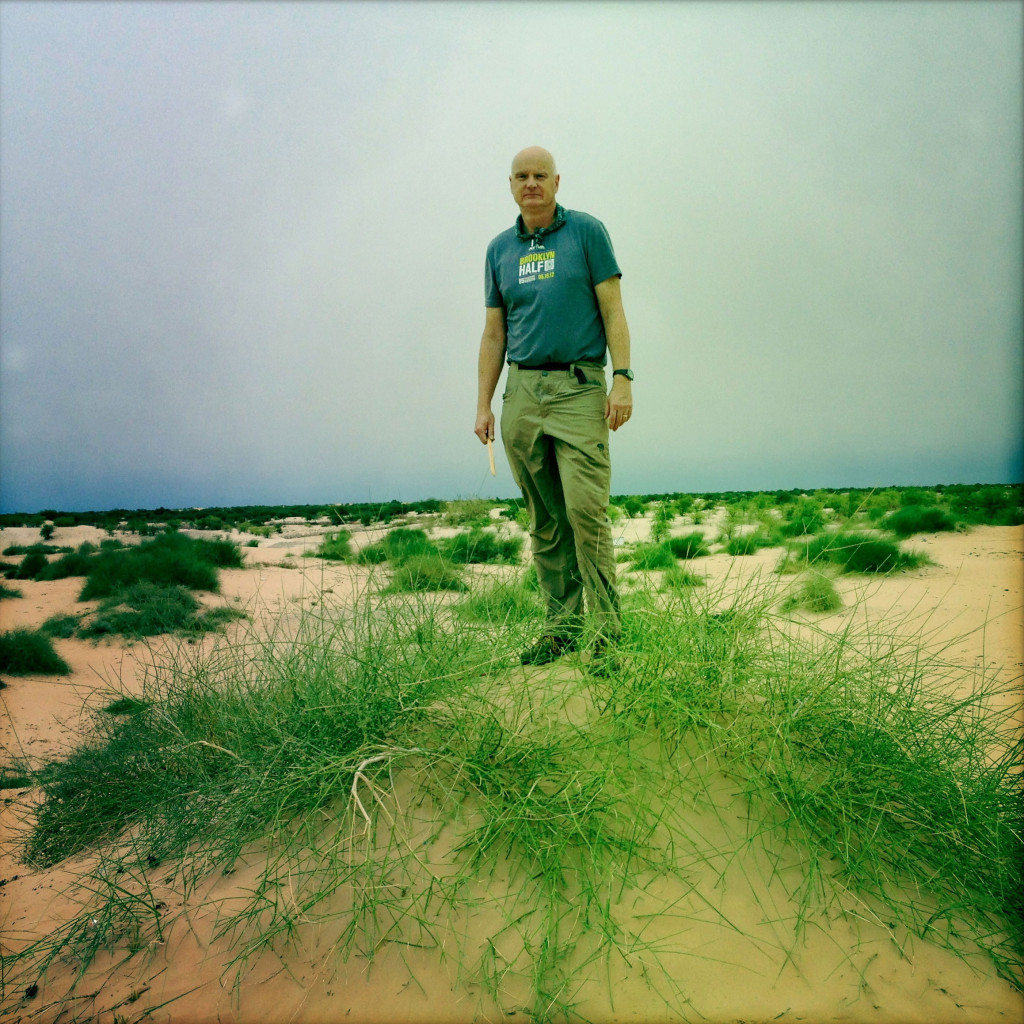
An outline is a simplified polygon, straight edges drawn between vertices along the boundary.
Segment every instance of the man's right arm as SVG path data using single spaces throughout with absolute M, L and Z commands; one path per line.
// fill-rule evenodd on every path
M 474 431 L 483 444 L 495 437 L 495 421 L 491 409 L 491 401 L 504 365 L 507 341 L 503 307 L 486 307 L 486 320 L 481 342 L 478 367 L 478 402 L 476 422 Z

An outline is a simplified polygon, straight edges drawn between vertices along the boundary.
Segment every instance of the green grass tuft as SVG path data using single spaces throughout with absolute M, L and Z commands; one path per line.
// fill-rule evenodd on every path
M 78 629 L 78 635 L 89 638 L 94 638 L 116 634 L 132 639 L 177 632 L 196 633 L 218 629 L 226 622 L 244 616 L 240 611 L 228 608 L 203 609 L 198 600 L 184 587 L 143 581 L 127 587 L 102 603 L 90 620 Z
M 725 545 L 725 549 L 728 554 L 734 556 L 740 556 L 751 555 L 765 547 L 772 546 L 772 541 L 767 534 L 760 531 L 755 531 L 731 537 Z
M 525 574 L 520 574 L 511 580 L 495 580 L 474 588 L 472 592 L 455 607 L 457 614 L 468 621 L 487 623 L 494 626 L 503 627 L 534 620 L 543 615 L 543 605 L 538 591 L 535 572 L 531 583 Z
M 676 566 L 676 557 L 669 542 L 639 542 L 629 557 L 633 571 L 651 571 L 670 568 Z
M 516 565 L 520 562 L 524 544 L 523 537 L 503 535 L 492 530 L 476 527 L 468 532 L 461 532 L 443 542 L 440 546 L 441 554 L 455 564 L 483 563 Z
M 326 534 L 317 549 L 311 554 L 315 557 L 319 557 L 327 560 L 347 562 L 353 560 L 353 553 L 351 545 L 351 532 L 344 530 L 340 530 L 336 532 Z
M 384 593 L 395 593 L 425 591 L 464 591 L 468 588 L 458 568 L 439 554 L 423 554 L 405 557 L 393 570 L 388 584 L 384 589 Z
M 674 565 L 665 570 L 662 579 L 662 589 L 667 590 L 684 587 L 705 586 L 706 582 L 705 578 L 689 571 L 681 566 Z
M 87 581 L 80 595 L 81 600 L 116 596 L 127 587 L 143 582 L 165 586 L 180 586 L 193 590 L 218 591 L 218 568 L 227 567 L 241 568 L 244 563 L 238 546 L 228 541 L 194 540 L 180 533 L 163 533 L 150 541 L 125 549 L 103 549 L 91 559 Z
M 361 548 L 355 560 L 362 564 L 380 564 L 386 561 L 396 565 L 409 558 L 429 554 L 438 555 L 438 549 L 423 529 L 399 527 L 389 531 L 382 540 Z
M 801 567 L 824 564 L 831 564 L 839 567 L 841 572 L 860 573 L 885 573 L 917 568 L 931 564 L 930 559 L 924 554 L 904 551 L 891 541 L 865 533 L 841 532 L 818 535 L 805 544 L 793 547 L 787 560 L 794 565 Z
M 667 543 L 675 558 L 686 559 L 708 556 L 710 552 L 702 531 L 695 531 L 690 533 L 670 538 Z
M 20 628 L 0 634 L 0 671 L 12 675 L 32 675 L 36 674 L 63 675 L 70 673 L 70 668 L 54 649 L 51 639 L 43 632 Z
M 843 606 L 843 601 L 830 577 L 821 572 L 809 571 L 799 583 L 796 591 L 788 596 L 780 607 L 780 611 L 787 612 L 803 609 L 816 613 L 827 613 L 835 611 Z

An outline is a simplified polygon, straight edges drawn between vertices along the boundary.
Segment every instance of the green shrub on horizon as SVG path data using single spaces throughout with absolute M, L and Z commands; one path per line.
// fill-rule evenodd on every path
M 880 521 L 879 526 L 890 531 L 900 537 L 905 538 L 917 533 L 926 533 L 955 530 L 957 525 L 956 520 L 944 510 L 934 505 L 907 505 L 892 513 Z
M 32 675 L 36 674 L 57 675 L 65 675 L 70 673 L 70 666 L 56 653 L 51 638 L 41 631 L 20 628 L 0 634 L 0 672 L 12 675 Z

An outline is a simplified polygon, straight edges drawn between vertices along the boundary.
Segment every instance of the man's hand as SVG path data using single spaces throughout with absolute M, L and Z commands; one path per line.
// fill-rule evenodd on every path
M 621 375 L 615 375 L 613 379 L 612 387 L 606 399 L 605 410 L 605 417 L 611 430 L 615 431 L 630 419 L 633 405 L 631 381 Z
M 478 411 L 474 432 L 478 437 L 485 445 L 489 439 L 493 440 L 495 437 L 495 419 L 490 409 Z

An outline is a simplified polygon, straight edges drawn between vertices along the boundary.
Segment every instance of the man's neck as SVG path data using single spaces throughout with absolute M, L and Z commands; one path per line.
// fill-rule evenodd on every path
M 551 225 L 556 216 L 557 204 L 552 204 L 550 208 L 543 211 L 538 211 L 531 214 L 521 211 L 524 227 L 528 232 L 532 232 L 540 228 L 545 228 Z

